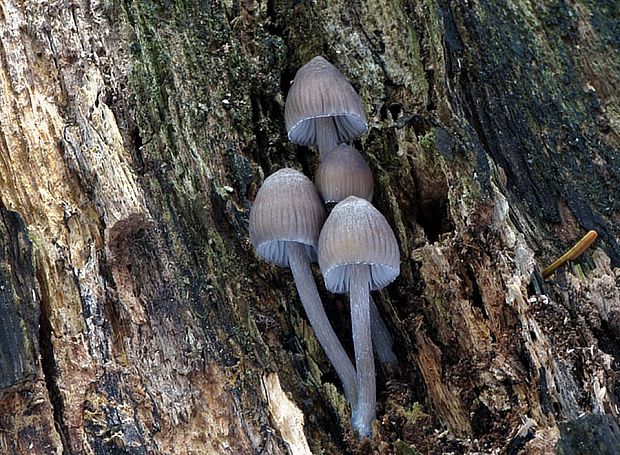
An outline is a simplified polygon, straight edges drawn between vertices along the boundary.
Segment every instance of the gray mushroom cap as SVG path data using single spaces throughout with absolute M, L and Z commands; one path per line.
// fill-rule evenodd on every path
M 315 183 L 323 199 L 327 203 L 339 202 L 349 196 L 356 196 L 371 201 L 373 196 L 374 182 L 371 169 L 360 153 L 355 148 L 345 144 L 340 144 L 330 151 L 320 164 L 315 177 Z
M 267 177 L 257 194 L 250 213 L 249 229 L 250 239 L 258 255 L 266 260 L 279 266 L 288 267 L 288 258 L 287 245 L 291 242 L 297 242 L 303 244 L 310 259 L 316 261 L 316 252 L 319 234 L 326 216 L 323 203 L 313 183 L 303 174 L 293 169 L 284 168 Z
M 318 261 L 327 288 L 333 293 L 349 293 L 351 265 L 366 264 L 370 266 L 370 290 L 381 289 L 394 280 L 400 273 L 400 255 L 398 245 L 394 233 L 383 215 L 366 200 L 354 196 L 350 196 L 335 206 L 325 223 L 320 235 L 318 249 Z
M 309 145 L 316 144 L 317 134 L 314 121 L 319 118 L 332 117 L 338 134 L 338 142 L 347 142 L 359 137 L 367 131 L 367 120 L 360 97 L 348 81 L 337 68 L 321 56 L 317 56 L 300 68 L 296 75 L 287 97 L 285 108 L 285 119 L 289 140 L 300 145 Z

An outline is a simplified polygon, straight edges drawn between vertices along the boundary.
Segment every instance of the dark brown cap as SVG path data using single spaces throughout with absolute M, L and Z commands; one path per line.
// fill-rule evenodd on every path
M 297 242 L 306 246 L 306 251 L 311 259 L 315 259 L 319 234 L 326 216 L 324 206 L 314 185 L 305 175 L 293 169 L 285 168 L 274 173 L 266 179 L 258 192 L 251 210 L 249 226 L 250 239 L 256 250 L 257 254 L 266 260 L 284 267 L 288 266 L 287 242 Z
M 298 70 L 287 97 L 285 108 L 285 119 L 289 140 L 300 145 L 308 145 L 317 144 L 315 122 L 316 118 L 332 117 L 338 134 L 338 142 L 346 142 L 354 139 L 364 134 L 367 129 L 367 121 L 361 100 L 349 82 L 335 66 L 330 63 L 321 56 L 317 56 Z
M 370 201 L 372 200 L 374 184 L 372 172 L 366 161 L 355 148 L 345 144 L 341 144 L 329 152 L 322 160 L 315 177 L 315 183 L 323 199 L 327 203 L 339 202 L 349 196 L 356 196 Z
M 397 277 L 400 271 L 400 255 L 398 245 L 394 233 L 383 215 L 366 200 L 354 196 L 350 196 L 335 206 L 324 225 L 319 239 L 318 258 L 320 267 L 327 287 L 331 292 L 340 293 L 349 293 L 350 265 L 365 264 L 370 265 L 370 291 L 383 288 Z

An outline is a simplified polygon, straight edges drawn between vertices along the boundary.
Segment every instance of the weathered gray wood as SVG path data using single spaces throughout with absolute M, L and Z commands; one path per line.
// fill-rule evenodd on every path
M 45 315 L 41 319 L 41 298 L 36 281 L 32 246 L 26 228 L 19 214 L 7 210 L 0 205 L 0 429 L 0 452 L 5 453 L 56 453 L 62 446 L 54 427 L 54 412 L 50 393 L 54 390 L 53 384 L 44 382 L 43 368 L 53 374 L 53 361 L 48 355 L 50 351 Z
M 0 268 L 0 313 L 1 317 L 0 332 L 0 388 L 4 389 L 33 378 L 38 370 L 38 329 L 40 312 L 38 299 L 35 286 L 34 271 L 32 260 L 32 249 L 23 222 L 17 213 L 0 209 Z

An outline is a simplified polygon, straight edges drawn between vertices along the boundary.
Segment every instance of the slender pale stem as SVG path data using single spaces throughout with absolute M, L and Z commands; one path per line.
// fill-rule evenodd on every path
M 296 242 L 291 242 L 288 246 L 288 255 L 289 263 L 302 304 L 315 335 L 340 379 L 347 399 L 353 407 L 356 401 L 356 372 L 354 367 L 332 327 L 327 317 L 312 274 L 308 257 L 303 246 Z
M 543 270 L 542 274 L 545 279 L 549 277 L 554 273 L 556 269 L 562 266 L 569 261 L 575 260 L 580 255 L 594 242 L 598 235 L 596 231 L 590 230 L 587 234 L 582 237 L 572 248 L 546 268 Z
M 384 322 L 381 317 L 372 297 L 371 295 L 369 299 L 370 305 L 370 319 L 372 339 L 379 361 L 383 364 L 394 366 L 397 364 L 397 359 L 392 349 L 393 345 L 393 340 Z
M 365 264 L 352 265 L 351 273 L 350 292 L 352 327 L 358 383 L 357 381 L 357 405 L 354 409 L 352 420 L 353 429 L 357 431 L 360 436 L 368 436 L 371 432 L 371 424 L 375 417 L 376 395 L 376 384 L 374 362 L 371 337 L 370 314 L 370 294 L 369 289 L 370 273 L 369 266 Z
M 336 126 L 333 117 L 321 117 L 314 119 L 316 135 L 316 139 L 321 159 L 325 157 L 329 151 L 330 151 L 338 144 L 338 136 Z

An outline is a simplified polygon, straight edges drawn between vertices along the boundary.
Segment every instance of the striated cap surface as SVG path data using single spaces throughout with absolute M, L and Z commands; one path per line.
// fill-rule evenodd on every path
M 400 274 L 400 255 L 398 245 L 394 233 L 383 215 L 366 200 L 354 196 L 350 196 L 335 206 L 324 225 L 319 239 L 318 260 L 328 290 L 337 293 L 345 293 L 349 292 L 350 275 L 352 267 L 358 264 L 366 264 L 370 266 L 370 290 L 381 289 L 391 282 Z
M 355 148 L 345 144 L 342 144 L 331 150 L 321 162 L 316 174 L 315 183 L 323 199 L 327 203 L 339 202 L 350 196 L 356 196 L 371 201 L 373 196 L 374 182 L 371 169 L 360 153 Z
M 269 176 L 259 190 L 250 212 L 249 231 L 251 241 L 258 255 L 268 261 L 284 267 L 288 267 L 288 257 L 287 246 L 288 242 L 297 242 L 305 245 L 309 257 L 314 260 L 320 231 L 326 216 L 324 207 L 317 190 L 311 181 L 303 174 L 293 169 L 284 168 Z
M 300 145 L 309 145 L 316 144 L 317 133 L 314 120 L 323 117 L 332 117 L 338 134 L 339 142 L 346 142 L 354 139 L 364 134 L 367 129 L 367 122 L 361 99 L 349 82 L 336 67 L 321 56 L 317 56 L 300 68 L 296 75 L 287 97 L 285 107 L 285 119 L 289 140 Z

